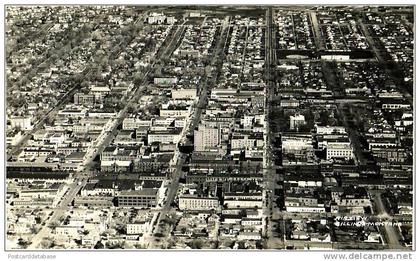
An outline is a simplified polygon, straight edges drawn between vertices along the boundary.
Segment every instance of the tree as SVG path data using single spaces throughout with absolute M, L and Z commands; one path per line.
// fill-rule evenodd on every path
M 238 249 L 247 249 L 247 245 L 246 247 L 245 242 L 241 241 L 239 242 L 238 243 Z
M 198 239 L 194 239 L 191 243 L 191 248 L 194 249 L 201 249 L 203 247 L 203 243 L 202 241 Z
M 60 225 L 60 223 L 56 221 L 57 222 L 54 222 L 48 225 L 49 228 L 54 229 L 58 226 Z
M 19 238 L 17 244 L 23 249 L 25 249 L 32 243 L 28 241 L 23 239 L 24 238 Z
M 99 241 L 95 244 L 94 249 L 104 249 L 105 246 L 100 242 L 102 241 Z
M 34 226 L 33 226 L 30 228 L 31 234 L 37 234 L 38 233 L 40 229 L 38 227 Z
M 142 244 L 137 244 L 139 243 L 135 244 L 134 243 L 134 247 L 137 249 L 146 249 L 146 246 Z
M 47 249 L 52 248 L 56 245 L 55 244 L 53 240 L 49 238 L 46 238 L 42 240 L 40 244 L 42 249 Z
M 139 72 L 138 72 L 134 74 L 133 79 L 133 83 L 137 86 L 141 85 L 142 80 L 143 76 L 143 73 Z
M 328 125 L 329 115 L 330 114 L 326 111 L 322 111 L 320 114 L 320 121 L 322 126 L 324 126 Z
M 117 225 L 116 230 L 118 234 L 126 234 L 126 228 L 122 225 L 118 224 L 120 225 Z

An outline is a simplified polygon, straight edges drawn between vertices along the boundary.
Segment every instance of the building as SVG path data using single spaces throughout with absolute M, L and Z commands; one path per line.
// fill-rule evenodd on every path
M 175 77 L 171 78 L 154 78 L 154 84 L 159 85 L 169 85 L 176 84 L 178 81 L 179 80 Z
M 407 109 L 411 109 L 411 108 L 410 104 L 405 103 L 393 102 L 388 102 L 390 103 L 386 103 L 382 104 L 382 109 L 387 110 L 392 110 Z
M 151 188 L 143 188 L 145 189 L 129 191 L 124 191 L 119 194 L 117 198 L 118 206 L 123 207 L 143 207 L 145 208 L 156 207 L 159 198 L 158 193 L 159 189 Z
M 356 207 L 367 207 L 371 206 L 371 203 L 369 195 L 366 189 L 361 187 L 355 187 L 349 186 L 351 187 L 341 187 L 333 189 L 331 193 L 332 200 L 336 202 L 339 206 Z
M 31 119 L 30 117 L 16 116 L 11 118 L 10 117 L 11 127 L 14 128 L 18 128 L 25 131 L 27 130 L 31 130 L 33 127 L 32 122 L 31 124 Z
M 68 119 L 77 119 L 86 117 L 87 113 L 87 110 L 85 109 L 63 109 L 65 110 L 60 110 L 57 115 L 59 116 L 57 117 Z
M 298 115 L 290 116 L 290 128 L 291 130 L 295 130 L 306 123 L 304 115 L 300 115 L 300 114 Z
M 39 199 L 44 198 L 42 199 L 49 198 L 54 198 L 59 194 L 60 190 L 58 189 L 30 189 L 28 190 L 22 190 L 19 194 L 20 198 L 35 198 Z
M 219 202 L 217 198 L 213 197 L 200 197 L 193 195 L 183 195 L 179 197 L 179 209 L 182 210 L 202 210 L 217 209 L 219 206 Z
M 14 146 L 18 144 L 23 137 L 23 132 L 21 131 L 16 132 L 14 135 L 12 135 L 8 134 L 6 137 L 6 144 L 9 146 Z
M 174 24 L 177 20 L 174 18 L 176 17 L 168 16 L 166 20 L 166 23 L 169 24 Z
M 172 95 L 172 99 L 178 100 L 179 99 L 189 99 L 193 100 L 197 98 L 197 90 L 195 89 L 176 89 L 171 91 Z
M 223 203 L 229 208 L 262 208 L 263 202 L 263 196 L 261 192 L 249 193 L 244 193 L 227 192 L 224 196 L 224 201 Z
M 350 60 L 350 56 L 348 55 L 330 54 L 332 55 L 321 55 L 321 60 L 334 61 L 348 61 Z
M 249 136 L 247 135 L 239 135 L 235 134 L 232 136 L 231 143 L 231 149 L 233 150 L 237 149 L 252 148 L 257 147 L 256 144 L 256 139 L 249 138 Z M 259 147 L 261 147 L 262 146 L 261 141 Z
M 165 19 L 166 21 L 166 16 L 164 15 L 155 14 L 151 16 L 150 16 L 147 18 L 148 24 L 160 24 L 164 23 Z
M 406 161 L 408 157 L 407 153 L 405 149 L 401 147 L 391 147 L 387 148 L 379 147 L 373 147 L 371 150 L 374 157 L 380 158 L 387 159 L 387 161 L 394 163 L 397 162 L 401 162 L 401 163 Z
M 67 236 L 70 238 L 76 238 L 82 230 L 82 228 L 78 226 L 68 226 L 64 225 L 66 226 L 57 226 L 55 229 L 55 234 L 61 236 Z
M 107 93 L 108 95 L 111 91 L 111 88 L 107 86 L 90 86 L 90 92 L 94 94 L 95 95 L 100 96 L 98 95 L 105 96 Z
M 101 163 L 103 161 L 130 161 L 137 159 L 138 149 L 137 147 L 127 147 L 107 146 L 103 151 L 100 156 Z
M 20 158 L 31 157 L 46 157 L 54 153 L 54 150 L 50 148 L 40 147 L 34 148 L 36 147 L 28 147 L 21 151 L 21 152 L 18 157 Z
M 198 129 L 194 131 L 194 147 L 195 151 L 207 151 L 212 149 L 218 146 L 220 142 L 221 136 L 219 127 L 212 127 L 204 126 L 200 125 Z
M 179 129 L 172 129 L 174 130 L 169 130 L 157 131 L 159 130 L 149 132 L 147 137 L 148 143 L 149 145 L 155 142 L 162 143 L 171 143 L 175 144 L 179 143 L 181 130 Z
M 309 195 L 302 193 L 297 194 L 289 193 L 288 193 L 285 198 L 285 203 L 286 211 L 288 212 L 311 213 L 318 213 L 325 212 L 325 208 L 323 204 L 319 202 L 319 200 L 311 195 Z
M 353 159 L 354 157 L 353 151 L 352 147 L 350 143 L 336 142 L 331 142 L 327 144 L 327 160 L 334 158 L 343 158 L 348 160 L 349 159 Z
M 74 200 L 74 206 L 76 207 L 81 206 L 92 207 L 105 208 L 109 208 L 114 206 L 113 201 L 113 197 L 105 196 L 89 196 L 85 197 L 83 196 L 79 196 L 81 197 L 76 197 Z
M 178 109 L 162 109 L 159 111 L 160 115 L 160 117 L 188 117 L 190 110 L 187 108 L 182 108 Z
M 321 135 L 325 135 L 325 134 L 329 135 L 334 134 L 346 134 L 346 131 L 344 127 L 340 126 L 315 126 L 316 130 L 316 133 Z
M 152 125 L 152 120 L 144 120 L 136 118 L 125 118 L 123 121 L 123 130 L 133 130 L 137 129 L 141 127 L 151 127 Z
M 240 234 L 238 236 L 238 240 L 261 240 L 261 234 L 258 232 L 240 232 Z
M 251 218 L 245 217 L 241 219 L 241 225 L 246 227 L 250 227 L 258 229 L 261 229 L 262 227 L 262 219 L 260 218 Z
M 94 94 L 88 94 L 80 93 L 76 93 L 74 96 L 74 104 L 77 105 L 93 106 L 96 103 L 101 102 L 101 99 L 96 97 Z
M 127 224 L 126 231 L 127 231 L 127 235 L 133 235 L 144 234 L 149 232 L 151 227 L 149 222 L 145 221 L 136 221 L 135 223 L 131 223 Z
M 84 197 L 89 197 L 102 196 L 100 197 L 109 196 L 114 196 L 115 194 L 116 189 L 117 185 L 112 181 L 108 181 L 102 180 L 97 183 L 89 183 L 84 186 L 81 191 L 81 196 Z
M 282 149 L 283 153 L 290 153 L 299 154 L 304 152 L 305 151 L 309 151 L 313 149 L 312 140 L 312 139 L 311 135 L 282 135 Z
M 131 170 L 132 166 L 132 162 L 130 161 L 124 161 L 120 160 L 108 161 L 102 160 L 101 163 L 100 167 L 101 171 L 110 172 L 127 172 Z
M 169 164 L 173 156 L 170 154 L 160 154 L 162 155 L 157 155 L 153 157 L 147 158 L 141 158 L 134 161 L 133 170 L 133 171 L 138 172 L 155 173 L 157 172 L 162 173 L 165 169 L 169 168 Z
M 280 102 L 280 106 L 284 108 L 294 108 L 298 107 L 300 103 L 299 102 L 298 100 L 294 99 L 282 99 Z

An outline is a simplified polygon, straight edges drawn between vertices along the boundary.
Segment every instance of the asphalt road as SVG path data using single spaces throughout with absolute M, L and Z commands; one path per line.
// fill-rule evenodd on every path
M 317 45 L 318 50 L 322 50 L 324 49 L 321 38 L 321 33 L 317 18 L 316 12 L 310 12 L 310 19 L 312 23 L 312 27 L 314 32 L 316 47 Z
M 273 37 L 274 26 L 273 25 L 273 12 L 272 8 L 268 8 L 266 12 L 266 30 L 265 43 L 266 75 L 265 73 L 266 81 L 266 87 L 265 94 L 266 98 L 265 107 L 265 115 L 266 119 L 265 130 L 265 147 L 263 161 L 264 190 L 263 197 L 263 236 L 267 236 L 267 243 L 271 248 L 274 245 L 278 245 L 278 240 L 274 240 L 273 229 L 273 219 L 272 221 L 274 202 L 274 192 L 276 179 L 275 174 L 275 170 L 273 164 L 273 153 L 271 149 L 272 139 L 272 135 L 269 122 L 269 117 L 271 110 L 271 105 L 274 94 L 274 88 L 273 69 L 276 63 L 275 58 L 275 50 L 276 41 L 275 36 Z
M 382 199 L 381 195 L 381 191 L 370 191 L 370 194 L 374 196 L 373 197 L 374 205 L 376 209 L 376 214 L 378 218 L 385 222 L 391 222 L 393 218 L 392 217 L 387 211 Z M 383 226 L 387 243 L 390 249 L 404 249 L 404 247 L 400 244 L 399 239 L 400 237 L 396 227 L 394 226 L 389 225 L 385 225 Z
M 177 151 L 172 162 L 171 166 L 172 170 L 170 178 L 170 183 L 168 187 L 167 194 L 162 207 L 159 214 L 156 224 L 153 229 L 152 234 L 157 233 L 161 233 L 165 237 L 167 237 L 170 231 L 161 229 L 160 223 L 163 218 L 165 218 L 172 208 L 171 205 L 174 201 L 178 191 L 179 187 L 179 180 L 182 174 L 182 167 L 185 163 L 186 158 L 186 154 Z M 189 119 L 181 135 L 181 139 L 182 141 L 186 134 L 192 132 L 199 122 L 201 117 L 202 108 L 205 108 L 207 103 L 207 95 L 208 87 L 211 81 L 207 78 L 202 85 L 200 98 L 199 99 L 194 110 L 194 112 Z M 219 55 L 223 53 L 219 51 L 223 44 L 223 37 L 219 37 L 219 40 L 211 64 L 214 64 Z M 221 36 L 223 36 L 226 29 L 228 25 L 226 20 L 223 25 Z M 151 248 L 155 248 L 154 242 L 156 241 L 157 237 L 151 237 Z M 215 79 L 215 76 L 210 79 Z
M 82 180 L 80 184 L 76 183 L 70 184 L 68 191 L 64 198 L 59 204 L 53 211 L 53 215 L 50 217 L 46 223 L 41 229 L 31 240 L 31 245 L 29 245 L 28 249 L 40 249 L 40 244 L 44 238 L 47 238 L 52 232 L 50 225 L 58 223 L 61 217 L 70 209 L 69 205 L 73 200 L 82 187 L 86 184 L 86 180 Z

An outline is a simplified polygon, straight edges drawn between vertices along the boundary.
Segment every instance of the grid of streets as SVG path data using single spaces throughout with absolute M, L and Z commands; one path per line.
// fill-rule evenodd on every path
M 6 249 L 329 249 L 412 250 L 413 225 L 413 71 L 414 11 L 412 6 L 264 6 L 6 6 L 6 141 L 7 145 L 6 180 Z

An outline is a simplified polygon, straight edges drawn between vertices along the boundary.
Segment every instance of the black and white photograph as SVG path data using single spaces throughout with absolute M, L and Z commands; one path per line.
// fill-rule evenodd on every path
M 4 254 L 10 259 L 30 259 L 12 255 L 29 253 L 66 255 L 71 256 L 74 251 L 119 253 L 120 257 L 131 251 L 139 257 L 147 250 L 192 252 L 196 251 L 273 252 L 279 261 L 285 252 L 311 253 L 358 252 L 362 257 L 325 257 L 319 259 L 412 260 L 415 248 L 415 24 L 416 12 L 414 4 L 331 4 L 280 2 L 276 4 L 255 3 L 248 4 L 187 4 L 142 2 L 128 4 L 4 3 L 4 88 L 3 92 L 4 180 Z M 372 252 L 388 254 L 375 257 L 367 257 Z

